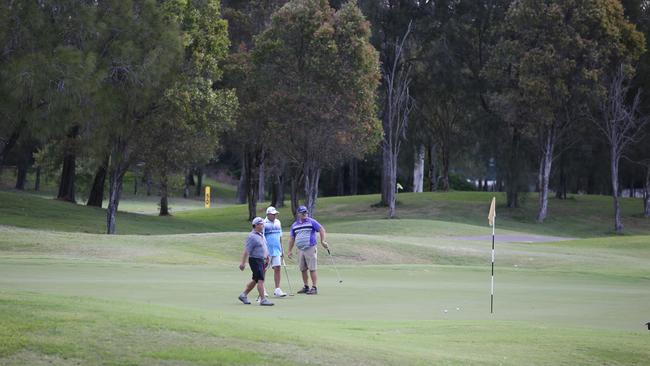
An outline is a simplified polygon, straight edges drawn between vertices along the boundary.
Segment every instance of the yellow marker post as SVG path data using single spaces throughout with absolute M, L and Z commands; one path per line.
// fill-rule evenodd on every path
M 210 186 L 206 186 L 205 189 L 205 196 L 204 207 L 206 208 L 210 208 L 211 202 L 211 190 Z

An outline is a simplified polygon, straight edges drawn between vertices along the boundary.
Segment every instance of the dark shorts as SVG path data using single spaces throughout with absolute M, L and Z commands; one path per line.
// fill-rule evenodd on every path
M 265 277 L 264 276 L 265 272 L 264 263 L 264 259 L 259 258 L 255 258 L 249 257 L 249 265 L 251 269 L 252 273 L 252 280 L 256 282 L 261 281 L 259 280 L 264 281 Z

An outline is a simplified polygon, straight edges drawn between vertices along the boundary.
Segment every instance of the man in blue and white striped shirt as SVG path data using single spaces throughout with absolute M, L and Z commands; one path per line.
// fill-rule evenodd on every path
M 319 233 L 321 243 L 324 248 L 328 250 L 328 244 L 325 240 L 326 230 L 318 221 L 308 217 L 308 212 L 306 206 L 300 206 L 298 209 L 297 219 L 291 227 L 288 258 L 291 258 L 294 244 L 298 247 L 298 261 L 303 280 L 304 286 L 298 293 L 302 293 L 310 295 L 315 295 L 318 293 L 317 288 L 317 252 L 316 248 L 317 244 L 315 232 Z M 307 270 L 308 270 L 312 281 L 312 285 L 311 289 L 309 288 Z

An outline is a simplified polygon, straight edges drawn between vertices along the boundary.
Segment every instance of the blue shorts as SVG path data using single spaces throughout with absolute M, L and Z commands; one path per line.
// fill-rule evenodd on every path
M 249 257 L 249 265 L 251 269 L 252 273 L 252 279 L 256 284 L 259 280 L 264 281 L 265 277 L 264 278 L 265 272 L 264 259 L 260 258 L 257 258 Z

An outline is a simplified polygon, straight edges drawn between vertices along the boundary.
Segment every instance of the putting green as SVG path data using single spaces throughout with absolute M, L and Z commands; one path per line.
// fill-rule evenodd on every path
M 637 229 L 642 235 L 593 237 L 546 243 L 499 243 L 495 273 L 495 313 L 490 315 L 490 242 L 474 236 L 490 234 L 486 227 L 457 222 L 416 218 L 417 212 L 430 209 L 418 202 L 408 220 L 378 220 L 362 216 L 327 222 L 328 236 L 343 283 L 339 285 L 336 271 L 323 251 L 319 252 L 319 296 L 298 295 L 274 300 L 273 308 L 242 304 L 236 299 L 251 272 L 236 269 L 246 232 L 163 235 L 125 235 L 113 236 L 44 230 L 48 223 L 25 221 L 26 229 L 0 225 L 0 364 L 15 365 L 67 364 L 208 365 L 326 364 L 347 365 L 468 365 L 645 365 L 650 357 L 650 334 L 643 323 L 650 321 L 650 237 L 640 224 Z M 545 233 L 531 224 L 511 220 L 508 230 L 499 230 L 500 234 L 521 235 Z M 135 232 L 154 232 L 167 221 L 137 217 L 143 221 L 129 222 Z M 300 283 L 294 260 L 288 262 L 294 293 Z M 579 229 L 551 230 L 569 236 L 587 230 L 584 221 Z M 199 224 L 176 220 L 172 232 Z M 60 217 L 69 232 L 78 225 L 77 220 Z M 339 199 L 330 201 L 324 212 L 349 203 Z M 203 216 L 202 229 L 215 217 L 233 217 L 225 212 L 215 216 Z M 83 211 L 76 206 L 74 218 L 82 218 Z M 19 214 L 2 222 L 21 221 Z M 283 290 L 290 291 L 283 271 Z M 188 217 L 208 211 L 187 212 Z M 229 213 L 240 208 L 223 209 Z

